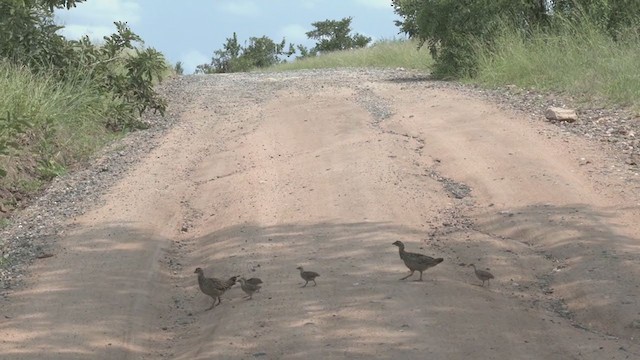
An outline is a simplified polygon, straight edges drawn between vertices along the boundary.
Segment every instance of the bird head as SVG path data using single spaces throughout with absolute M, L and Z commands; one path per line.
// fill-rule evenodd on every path
M 203 273 L 203 272 L 202 268 L 199 267 L 195 269 L 194 273 L 198 273 L 199 274 Z
M 398 241 L 400 240 L 396 241 L 393 243 L 391 244 L 402 248 L 404 248 L 404 244 L 400 241 Z
M 297 269 L 303 271 L 303 267 L 301 266 L 300 266 L 295 269 Z

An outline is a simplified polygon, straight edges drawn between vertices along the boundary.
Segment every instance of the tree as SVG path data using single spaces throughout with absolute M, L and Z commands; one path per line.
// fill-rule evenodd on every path
M 392 0 L 392 5 L 395 11 L 402 19 L 395 22 L 402 32 L 428 46 L 435 60 L 434 75 L 442 77 L 458 77 L 476 74 L 476 60 L 473 47 L 478 45 L 490 47 L 497 34 L 505 24 L 525 34 L 536 28 L 550 28 L 555 16 L 572 21 L 587 21 L 605 31 L 615 39 L 626 31 L 637 33 L 640 22 L 640 1 L 634 0 Z
M 155 92 L 154 87 L 166 70 L 166 63 L 162 54 L 152 48 L 144 48 L 142 40 L 125 23 L 115 22 L 116 32 L 109 36 L 105 36 L 101 44 L 93 44 L 86 36 L 79 40 L 68 40 L 57 33 L 62 27 L 54 23 L 53 9 L 71 8 L 85 0 L 0 0 L 0 61 L 35 75 L 45 74 L 46 80 L 54 82 L 61 87 L 75 86 L 79 83 L 101 98 L 106 100 L 97 117 L 106 119 L 105 127 L 115 130 L 144 126 L 137 117 L 148 109 L 163 113 L 167 103 Z M 30 146 L 26 142 L 33 140 L 32 134 L 40 133 L 43 139 L 53 138 L 57 128 L 52 116 L 35 123 L 32 115 L 34 109 L 9 104 L 0 109 L 0 156 L 6 155 L 7 151 Z M 56 174 L 46 169 L 55 167 L 55 151 L 47 144 L 38 150 L 38 163 L 44 164 L 43 176 Z M 16 140 L 21 137 L 27 139 L 24 143 Z M 0 177 L 6 174 L 0 169 Z
M 215 51 L 210 63 L 198 65 L 196 69 L 196 73 L 225 73 L 249 71 L 253 68 L 261 68 L 270 66 L 280 62 L 282 56 L 290 57 L 295 52 L 294 44 L 289 44 L 289 49 L 285 52 L 286 42 L 284 38 L 280 43 L 276 43 L 267 36 L 249 38 L 248 43 L 243 47 L 239 43 L 235 32 L 231 38 L 227 38 L 223 48 Z
M 212 60 L 213 69 L 217 72 L 223 73 L 230 72 L 234 72 L 233 68 L 238 66 L 237 60 L 241 53 L 242 47 L 239 43 L 237 38 L 237 34 L 234 32 L 232 37 L 226 39 L 226 43 L 224 44 L 223 49 L 215 51 Z
M 311 24 L 315 29 L 306 33 L 307 37 L 316 41 L 316 45 L 311 52 L 326 52 L 352 49 L 365 47 L 371 42 L 371 38 L 357 33 L 352 35 L 350 34 L 352 30 L 350 29 L 352 18 L 348 17 L 341 20 L 328 20 L 315 22 Z
M 392 5 L 396 13 L 401 16 L 402 20 L 396 22 L 400 29 L 412 38 L 417 38 L 422 44 L 426 44 L 435 60 L 434 75 L 442 77 L 458 77 L 474 74 L 476 69 L 476 60 L 474 54 L 473 45 L 479 42 L 489 45 L 505 21 L 510 21 L 519 28 L 526 31 L 546 21 L 547 15 L 546 0 L 392 0 Z
M 28 66 L 32 72 L 44 72 L 55 75 L 62 83 L 72 75 L 77 79 L 79 75 L 90 81 L 106 95 L 116 100 L 112 109 L 113 119 L 106 125 L 116 130 L 137 124 L 136 117 L 149 108 L 164 113 L 166 104 L 153 89 L 153 85 L 160 79 L 166 68 L 164 56 L 153 48 L 140 49 L 136 45 L 143 45 L 142 39 L 131 30 L 126 23 L 115 22 L 116 32 L 109 36 L 105 36 L 101 45 L 93 44 L 86 36 L 79 40 L 67 40 L 56 32 L 64 27 L 55 25 L 52 8 L 70 8 L 85 0 L 1 0 L 0 5 L 0 59 L 6 59 L 12 63 Z M 15 118 L 19 118 L 21 114 L 13 114 Z
M 177 75 L 183 75 L 184 73 L 184 69 L 183 64 L 181 61 L 177 61 L 174 67 L 174 71 L 175 71 Z
M 56 32 L 63 27 L 55 25 L 53 15 L 47 6 L 54 1 L 42 2 L 31 0 L 1 0 L 0 5 L 0 58 L 5 58 L 12 62 L 30 66 L 36 70 L 46 65 L 52 65 L 59 71 L 70 65 L 73 61 L 74 56 L 73 51 L 66 40 Z
M 280 43 L 276 43 L 265 35 L 259 38 L 251 37 L 248 44 L 243 51 L 243 57 L 247 59 L 252 66 L 260 68 L 268 67 L 281 62 L 279 56 L 291 56 L 295 50 L 291 44 L 288 51 L 285 51 L 285 38 Z

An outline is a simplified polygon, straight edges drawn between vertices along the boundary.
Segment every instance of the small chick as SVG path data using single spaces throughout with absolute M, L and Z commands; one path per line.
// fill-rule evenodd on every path
M 484 282 L 487 281 L 487 284 L 490 285 L 490 279 L 494 279 L 494 275 L 489 272 L 484 270 L 478 270 L 474 264 L 470 264 L 469 267 L 473 267 L 474 269 L 475 275 L 476 275 L 478 279 L 482 281 L 482 285 L 480 286 L 484 286 Z
M 247 280 L 245 281 L 249 284 L 255 285 L 259 285 L 263 283 L 263 281 L 259 278 L 254 277 L 254 278 L 245 279 Z M 257 291 L 255 292 L 260 292 L 260 286 Z
M 261 287 L 260 285 L 254 284 L 249 283 L 244 277 L 242 277 L 238 280 L 240 281 L 242 290 L 248 295 L 249 299 L 252 299 L 252 296 L 254 292 L 258 291 Z
M 301 287 L 306 287 L 309 281 L 313 281 L 315 287 L 317 284 L 315 278 L 320 276 L 317 272 L 309 271 L 304 271 L 303 267 L 301 266 L 296 268 L 300 271 L 300 276 L 305 280 L 305 284 Z

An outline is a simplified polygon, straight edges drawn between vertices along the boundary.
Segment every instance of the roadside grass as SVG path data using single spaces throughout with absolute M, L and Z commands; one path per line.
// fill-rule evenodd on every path
M 11 64 L 6 61 L 0 61 L 0 118 L 4 119 L 5 127 L 11 128 L 14 122 L 22 120 L 30 125 L 18 133 L 3 133 L 8 139 L 0 139 L 14 143 L 8 154 L 0 157 L 0 168 L 7 170 L 7 176 L 0 178 L 0 188 L 27 194 L 35 192 L 48 180 L 65 172 L 68 167 L 75 163 L 86 159 L 97 149 L 116 136 L 105 128 L 109 110 L 112 100 L 102 95 L 79 72 L 62 83 L 53 76 L 32 73 L 28 68 Z M 0 198 L 7 195 L 0 193 Z
M 640 110 L 640 44 L 640 33 L 630 31 L 625 34 L 619 34 L 617 41 L 595 25 L 585 20 L 579 22 L 557 19 L 551 29 L 534 31 L 530 34 L 522 34 L 511 28 L 505 27 L 493 48 L 477 46 L 479 69 L 477 77 L 465 81 L 491 87 L 511 84 L 523 88 L 569 95 L 581 102 L 599 106 L 619 106 L 628 107 L 636 112 Z
M 276 65 L 265 70 L 268 71 L 285 71 L 307 69 L 340 68 L 362 68 L 366 67 L 381 68 L 394 68 L 401 67 L 414 70 L 429 71 L 433 62 L 428 50 L 424 47 L 418 49 L 418 43 L 414 41 L 400 40 L 381 40 L 369 47 L 365 48 L 343 51 L 332 52 L 313 57 L 310 57 Z

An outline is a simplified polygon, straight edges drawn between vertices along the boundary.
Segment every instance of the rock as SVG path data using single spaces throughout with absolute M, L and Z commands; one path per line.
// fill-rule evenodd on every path
M 567 109 L 556 107 L 549 107 L 545 112 L 545 117 L 550 120 L 564 121 L 569 122 L 575 122 L 578 118 L 575 110 L 571 109 Z

